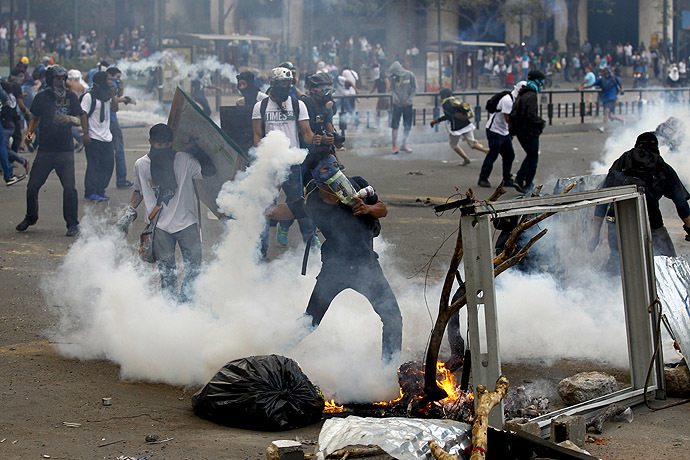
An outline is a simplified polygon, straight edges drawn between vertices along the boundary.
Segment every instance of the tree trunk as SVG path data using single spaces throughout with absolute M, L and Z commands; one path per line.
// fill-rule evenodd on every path
M 568 23 L 567 21 L 566 44 L 568 54 L 572 56 L 580 50 L 579 21 L 579 8 L 580 0 L 565 0 L 567 11 Z

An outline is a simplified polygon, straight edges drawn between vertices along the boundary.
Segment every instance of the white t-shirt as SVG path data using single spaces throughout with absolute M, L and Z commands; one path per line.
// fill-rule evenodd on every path
M 346 95 L 352 95 L 357 94 L 355 87 L 350 85 L 349 88 L 346 88 L 346 82 L 353 82 L 356 84 L 359 78 L 357 73 L 353 70 L 349 69 L 345 69 L 338 78 L 339 88 L 341 94 Z
M 185 152 L 177 152 L 174 162 L 174 170 L 177 183 L 177 191 L 171 200 L 163 206 L 156 227 L 168 233 L 175 233 L 199 222 L 193 182 L 193 179 L 202 179 L 201 167 L 198 161 L 191 155 Z M 136 161 L 134 167 L 135 190 L 139 191 L 142 195 L 146 211 L 146 221 L 148 224 L 148 217 L 155 207 L 157 200 L 151 182 L 151 163 L 149 155 L 145 155 Z
M 112 134 L 110 130 L 110 99 L 105 103 L 97 99 L 92 115 L 88 119 L 88 128 L 90 139 L 106 142 L 112 142 Z M 84 94 L 81 103 L 81 108 L 87 115 L 90 110 L 92 98 L 92 94 L 88 92 Z M 104 122 L 100 122 L 101 107 L 103 104 L 107 104 L 105 108 Z
M 509 135 L 509 129 L 508 122 L 506 122 L 504 114 L 510 115 L 514 102 L 510 94 L 507 94 L 502 97 L 497 105 L 497 111 L 491 114 L 487 123 L 487 126 L 490 131 L 505 136 Z
M 285 134 L 289 138 L 291 148 L 300 148 L 298 121 L 309 120 L 308 110 L 303 102 L 298 100 L 299 108 L 299 120 L 296 119 L 292 106 L 292 98 L 289 97 L 285 102 L 286 106 L 286 112 L 281 111 L 279 105 L 270 98 L 266 109 L 264 123 L 265 135 L 274 130 L 277 130 Z M 261 112 L 260 110 L 261 102 L 256 102 L 253 109 L 252 120 L 261 120 Z

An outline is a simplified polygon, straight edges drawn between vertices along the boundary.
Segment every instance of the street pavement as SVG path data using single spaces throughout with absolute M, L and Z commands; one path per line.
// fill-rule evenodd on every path
M 26 181 L 2 189 L 5 221 L 0 227 L 0 356 L 0 459 L 55 458 L 84 459 L 104 458 L 113 459 L 123 454 L 151 459 L 262 459 L 270 440 L 295 438 L 316 441 L 320 425 L 283 433 L 266 433 L 220 427 L 192 415 L 190 397 L 198 389 L 120 379 L 118 366 L 102 358 L 82 361 L 58 355 L 45 334 L 56 321 L 51 301 L 41 293 L 42 282 L 55 276 L 75 239 L 66 237 L 61 208 L 62 193 L 58 179 L 53 172 L 40 193 L 40 221 L 23 234 L 13 229 L 24 218 Z M 478 199 L 486 199 L 493 190 L 476 186 L 483 153 L 471 151 L 472 164 L 464 167 L 450 149 L 444 132 L 429 136 L 420 129 L 409 139 L 414 153 L 393 155 L 386 144 L 357 146 L 357 133 L 351 133 L 347 149 L 338 153 L 348 175 L 363 175 L 376 189 L 382 200 L 388 204 L 389 214 L 382 222 L 382 237 L 390 243 L 399 268 L 407 277 L 426 276 L 436 280 L 445 275 L 459 218 L 450 212 L 436 217 L 430 204 L 438 204 L 457 197 L 471 188 Z M 613 424 L 603 436 L 610 439 L 599 445 L 587 445 L 588 451 L 603 458 L 690 458 L 686 447 L 690 444 L 690 407 L 686 405 L 657 413 L 638 406 L 633 424 Z M 590 173 L 592 162 L 600 158 L 607 135 L 590 131 L 546 134 L 542 137 L 538 180 L 545 182 L 553 178 Z M 111 199 L 108 203 L 87 203 L 83 201 L 84 153 L 75 154 L 81 217 L 89 211 L 112 219 L 129 200 L 132 190 L 107 189 Z M 137 158 L 148 152 L 147 131 L 142 128 L 124 129 L 129 171 Z M 203 212 L 204 250 L 207 255 L 222 234 L 223 226 Z M 667 224 L 679 253 L 690 253 L 690 243 L 685 242 L 679 220 L 673 218 L 673 209 L 664 208 Z M 146 445 L 143 438 L 150 433 L 175 440 L 157 445 Z M 143 224 L 140 218 L 127 239 L 133 245 Z M 500 165 L 496 164 L 490 182 L 498 186 Z M 113 396 L 113 407 L 102 407 L 101 397 Z M 272 244 L 268 258 L 275 258 L 283 249 Z M 525 155 L 516 143 L 516 169 Z M 299 245 L 297 230 L 290 233 L 290 245 Z M 63 422 L 81 423 L 79 428 L 64 427 Z M 511 188 L 504 199 L 516 198 L 518 194 Z M 423 143 L 415 141 L 415 134 L 426 135 Z M 122 337 L 136 343 L 137 337 Z M 441 245 L 450 236 L 452 242 Z

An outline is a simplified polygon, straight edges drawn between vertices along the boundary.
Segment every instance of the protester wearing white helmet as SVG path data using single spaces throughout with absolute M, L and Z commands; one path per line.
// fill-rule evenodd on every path
M 305 144 L 321 145 L 321 135 L 314 135 L 310 128 L 308 110 L 305 104 L 289 94 L 293 81 L 293 74 L 288 68 L 276 67 L 269 72 L 269 97 L 255 104 L 252 112 L 254 145 L 257 146 L 268 132 L 276 130 L 285 134 L 289 140 L 291 148 L 300 148 L 300 133 Z M 300 166 L 292 166 L 290 175 L 283 186 L 288 201 L 293 201 L 301 196 L 301 179 Z M 309 219 L 298 219 L 303 237 L 306 241 L 314 235 L 315 228 Z M 265 259 L 268 248 L 268 225 L 261 235 L 261 257 Z

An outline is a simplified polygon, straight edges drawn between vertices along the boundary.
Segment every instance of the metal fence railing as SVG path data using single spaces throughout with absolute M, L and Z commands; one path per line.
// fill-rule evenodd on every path
M 540 93 L 539 113 L 551 126 L 555 120 L 570 120 L 584 124 L 587 117 L 596 117 L 603 113 L 603 107 L 598 97 L 600 91 L 583 91 L 575 90 L 548 90 Z M 642 116 L 646 110 L 664 104 L 690 104 L 690 88 L 642 88 L 628 89 L 620 95 L 615 110 L 617 114 Z M 383 123 L 384 118 L 390 126 L 391 109 L 377 115 L 375 109 L 366 100 L 383 98 L 388 99 L 390 107 L 392 100 L 392 94 L 360 94 L 346 96 L 340 95 L 334 97 L 339 111 L 334 118 L 334 123 L 355 122 L 366 125 L 367 128 L 376 128 L 376 122 Z M 413 115 L 413 125 L 421 124 L 425 125 L 431 120 L 440 116 L 440 103 L 437 92 L 425 92 L 416 94 Z M 452 93 L 458 98 L 473 105 L 474 121 L 477 126 L 488 116 L 484 109 L 486 101 L 499 91 L 475 91 L 473 92 L 458 92 Z M 360 108 L 352 114 L 345 114 L 341 101 L 346 98 L 358 99 Z M 586 100 L 587 94 L 597 95 L 595 102 Z

